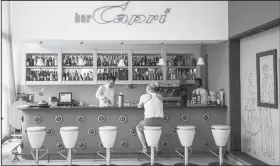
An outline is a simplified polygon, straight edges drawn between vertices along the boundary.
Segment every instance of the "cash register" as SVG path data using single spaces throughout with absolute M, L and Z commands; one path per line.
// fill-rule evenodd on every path
M 57 105 L 58 106 L 71 106 L 73 105 L 72 100 L 72 93 L 70 92 L 60 92 L 59 95 L 59 99 Z

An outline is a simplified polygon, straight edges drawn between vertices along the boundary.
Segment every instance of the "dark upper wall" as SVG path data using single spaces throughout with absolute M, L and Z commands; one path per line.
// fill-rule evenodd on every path
M 231 37 L 238 34 L 268 22 L 280 17 L 280 1 L 229 1 L 228 5 L 229 19 L 228 18 L 229 24 L 229 37 Z

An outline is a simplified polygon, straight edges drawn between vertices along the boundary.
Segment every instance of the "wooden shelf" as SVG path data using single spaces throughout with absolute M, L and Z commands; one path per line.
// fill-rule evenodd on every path
M 26 81 L 25 84 L 28 85 L 58 85 L 61 83 L 58 81 Z
M 166 80 L 165 83 L 170 84 L 177 84 L 181 83 L 181 80 Z M 195 80 L 187 80 L 182 82 L 186 82 L 186 84 L 195 84 Z
M 123 67 L 113 66 L 97 66 L 97 69 L 104 69 L 108 68 L 112 69 L 117 68 L 128 68 L 128 66 Z
M 195 66 L 166 66 L 166 68 L 186 68 L 195 69 L 197 67 Z
M 35 66 L 26 66 L 27 69 L 56 69 L 59 67 L 55 66 L 41 66 L 43 67 Z
M 162 68 L 162 66 L 131 66 L 134 68 Z
M 164 83 L 166 81 L 164 80 L 134 80 L 133 79 L 132 84 L 152 84 L 158 82 Z
M 92 66 L 63 66 L 63 68 L 72 69 L 91 69 L 94 67 Z
M 127 80 L 116 80 L 115 84 L 131 84 L 131 81 Z M 97 84 L 104 84 L 108 81 L 104 80 L 99 80 L 98 79 Z
M 92 80 L 90 81 L 62 81 L 61 84 L 64 85 L 92 85 L 97 84 Z

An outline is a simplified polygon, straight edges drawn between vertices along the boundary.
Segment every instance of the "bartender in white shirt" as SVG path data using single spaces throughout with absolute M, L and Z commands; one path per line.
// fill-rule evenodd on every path
M 110 76 L 108 79 L 107 83 L 104 84 L 99 87 L 96 93 L 96 98 L 99 99 L 99 105 L 100 107 L 104 107 L 115 106 L 116 104 L 116 97 L 117 99 L 115 88 L 113 87 L 115 83 L 116 79 L 116 77 L 114 76 Z
M 206 89 L 202 88 L 202 79 L 198 78 L 195 80 L 195 84 L 197 88 L 198 89 L 194 90 L 192 94 L 197 94 L 195 95 L 200 94 L 201 96 L 201 104 L 207 104 L 208 91 Z
M 147 86 L 146 90 L 146 94 L 142 95 L 140 98 L 139 105 L 138 103 L 138 108 L 143 108 L 144 106 L 144 118 L 136 127 L 137 134 L 140 141 L 143 147 L 142 152 L 147 153 L 148 149 L 147 150 L 147 145 L 144 134 L 143 130 L 144 126 L 160 126 L 164 123 L 163 102 L 162 97 L 160 94 L 156 93 L 155 88 L 156 88 L 154 84 L 151 84 Z M 159 151 L 159 147 L 157 145 L 156 149 L 156 153 L 160 152 Z

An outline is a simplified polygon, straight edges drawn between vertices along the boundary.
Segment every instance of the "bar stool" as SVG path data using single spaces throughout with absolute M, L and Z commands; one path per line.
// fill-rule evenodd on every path
M 150 163 L 146 163 L 141 165 L 141 166 L 156 165 L 163 166 L 163 165 L 158 163 L 154 163 L 155 157 L 155 147 L 158 145 L 162 131 L 162 127 L 160 126 L 144 126 L 144 133 L 148 146 L 152 147 L 151 148 L 151 156 L 150 156 L 145 153 L 146 155 L 150 157 L 151 161 Z
M 68 161 L 68 165 L 72 165 L 72 158 L 75 155 L 76 151 L 77 150 L 74 150 L 75 145 L 79 134 L 79 127 L 75 126 L 65 126 L 60 128 L 60 132 L 62 139 L 64 145 L 66 149 L 68 149 L 67 153 L 67 157 L 62 154 L 61 152 L 67 150 L 60 150 L 59 153 L 62 156 Z M 74 153 L 72 157 L 72 155 L 72 151 L 74 151 Z
M 39 160 L 44 156 L 47 154 L 48 154 L 48 150 L 44 149 L 41 149 L 46 133 L 46 127 L 40 126 L 36 126 L 34 127 L 28 127 L 26 131 L 27 131 L 28 138 L 32 149 L 31 152 L 32 155 L 35 161 L 35 165 L 39 165 Z M 39 158 L 39 151 L 45 151 L 45 153 L 41 156 Z M 35 156 L 33 153 L 35 149 Z
M 223 147 L 225 147 L 230 134 L 231 129 L 230 126 L 226 125 L 212 125 L 211 128 L 215 143 L 219 148 L 219 155 L 216 154 L 210 150 L 213 154 L 219 157 L 219 162 L 215 162 L 208 164 L 211 165 L 230 165 L 228 164 L 223 162 Z
M 111 164 L 111 160 L 110 155 L 111 150 L 110 150 L 114 145 L 117 133 L 117 127 L 115 126 L 101 126 L 103 127 L 99 127 L 99 132 L 100 138 L 104 148 L 106 148 L 106 157 L 100 154 L 102 152 L 98 151 L 97 154 L 100 156 L 105 159 L 106 159 L 106 165 L 111 165 L 113 166 L 113 164 Z
M 173 166 L 188 165 L 195 165 L 197 164 L 190 163 L 188 162 L 189 156 L 191 153 L 189 155 L 188 150 L 190 146 L 192 146 L 193 141 L 195 133 L 195 126 L 192 126 L 186 125 L 184 126 L 177 126 L 177 133 L 181 144 L 184 148 L 184 155 L 183 155 L 177 150 L 180 148 L 175 149 L 175 150 L 179 155 L 185 159 L 185 162 L 183 163 L 178 163 Z M 191 151 L 192 153 L 192 149 L 190 147 Z

